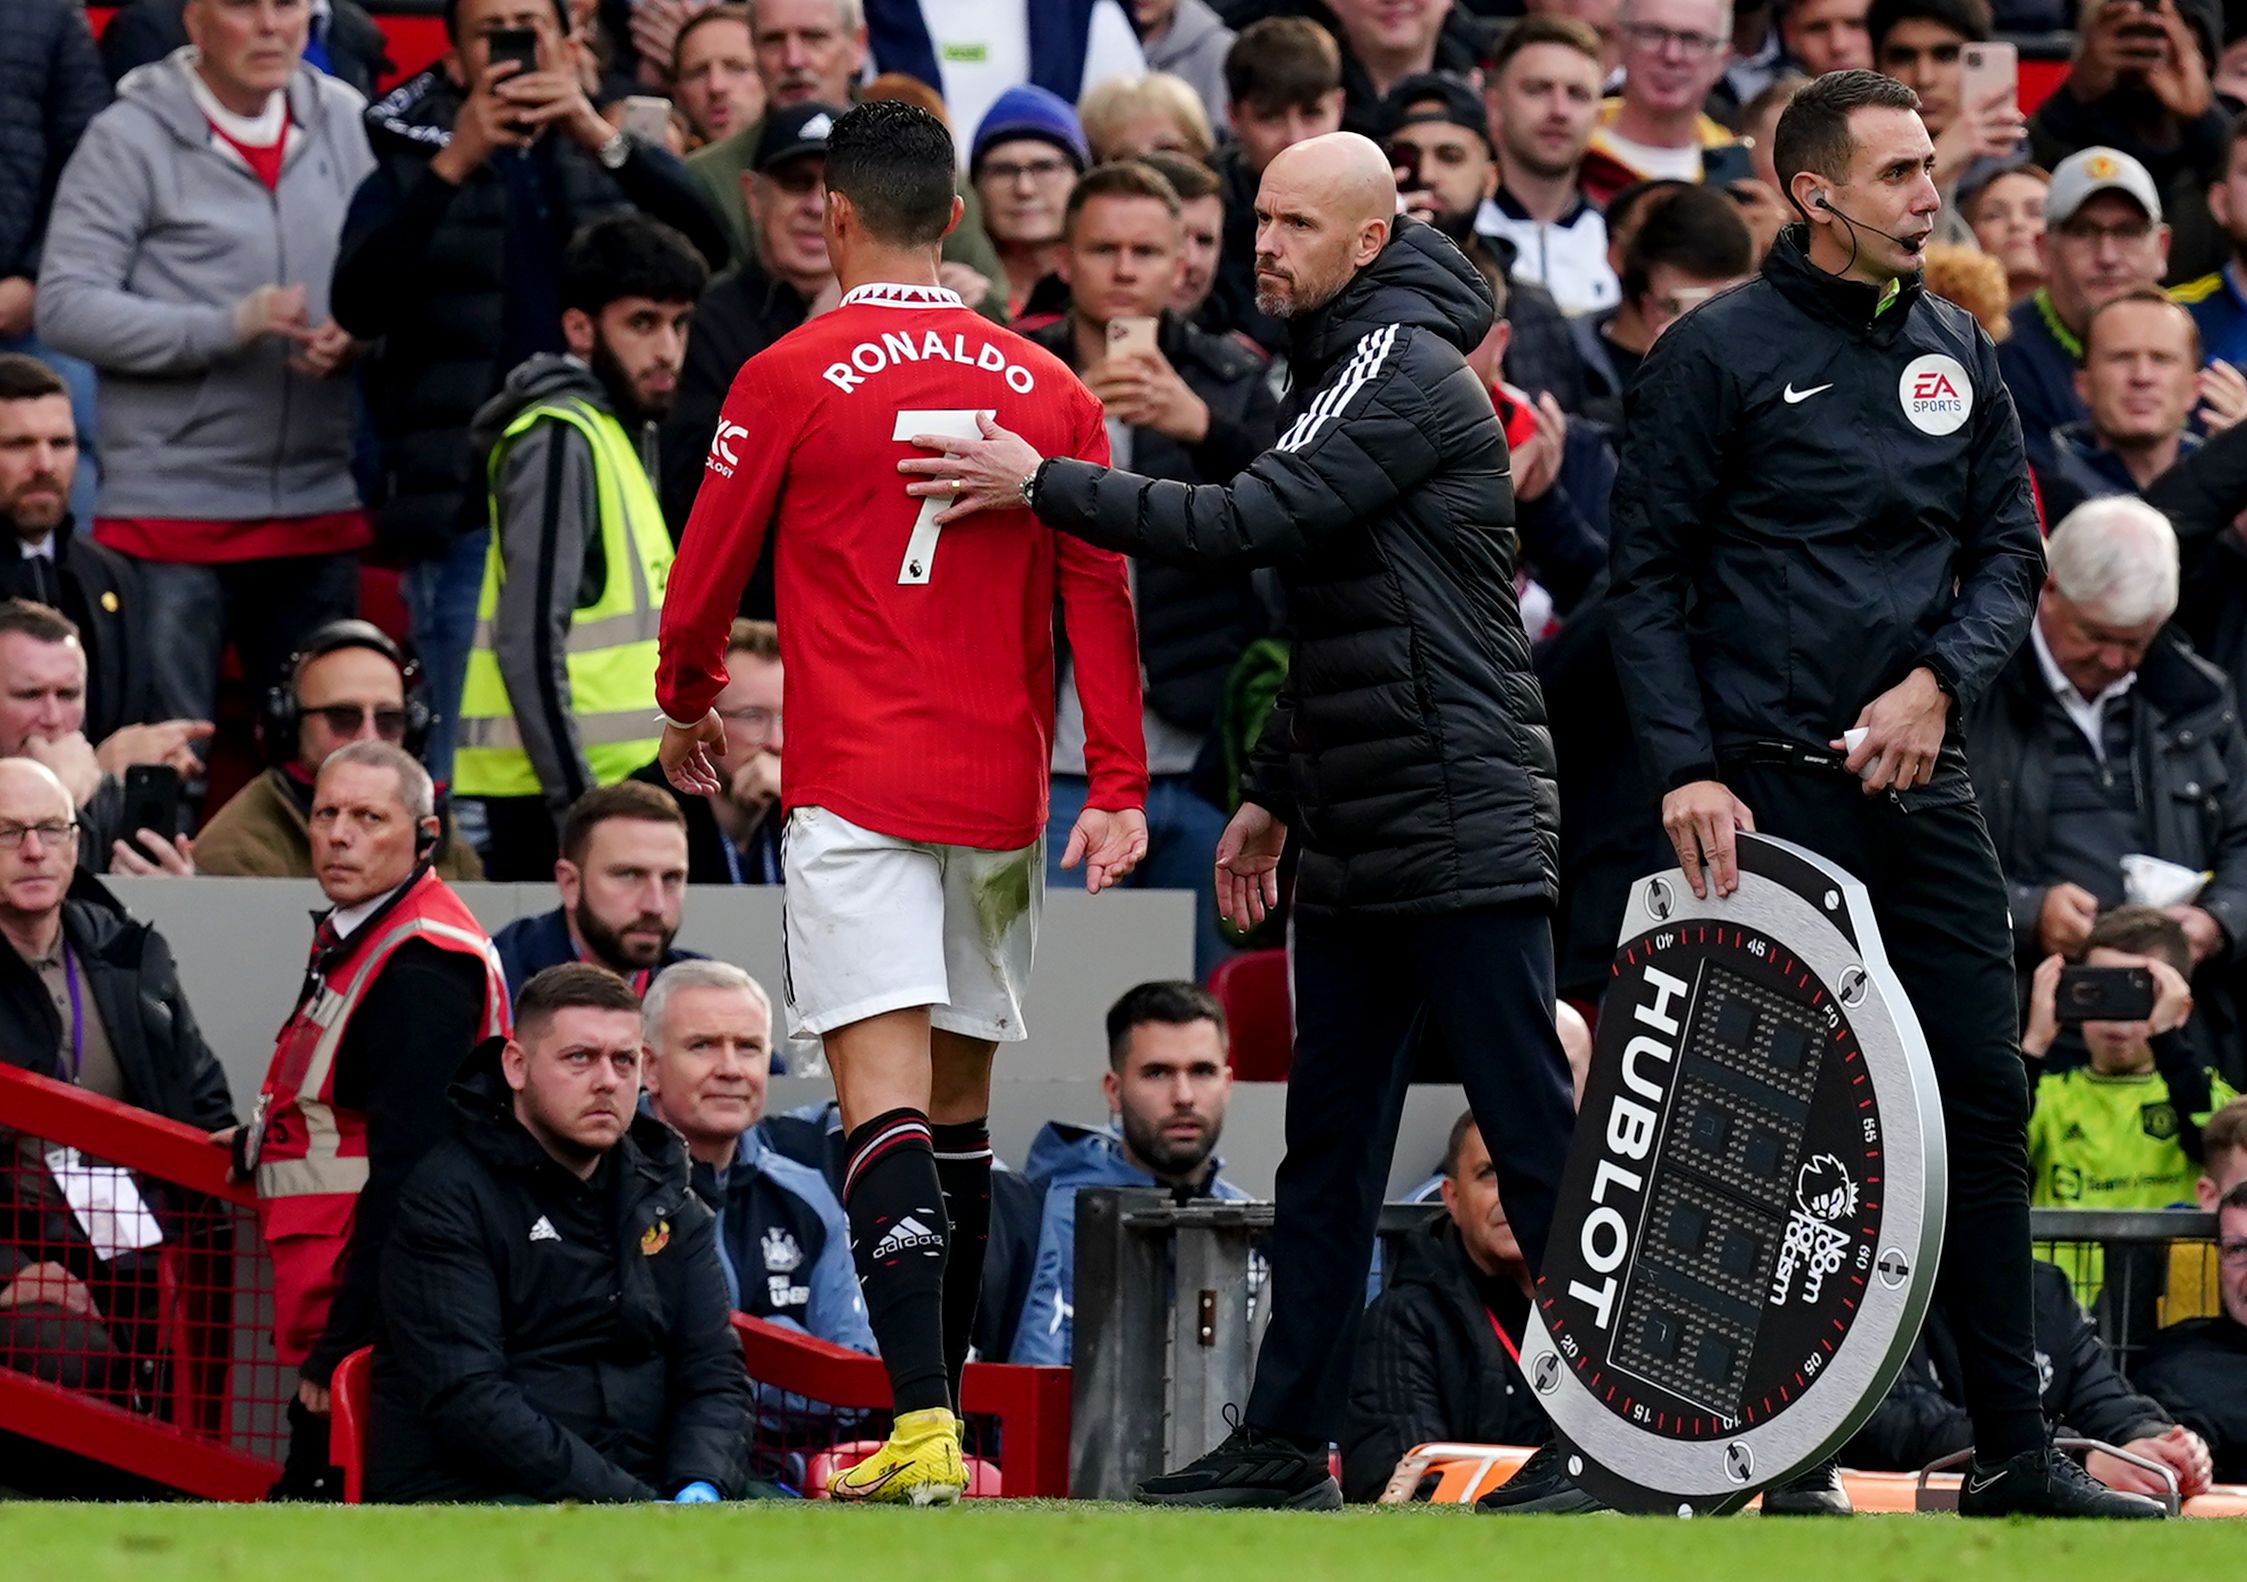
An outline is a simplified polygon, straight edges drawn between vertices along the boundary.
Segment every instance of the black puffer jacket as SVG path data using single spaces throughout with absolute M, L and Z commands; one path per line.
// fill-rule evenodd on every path
M 1492 323 L 1492 294 L 1478 273 L 1434 227 L 1401 219 L 1386 246 L 1327 306 L 1291 324 L 1293 388 L 1281 411 L 1282 439 L 1229 485 L 1186 486 L 1062 459 L 1041 468 L 1035 510 L 1049 524 L 1130 555 L 1204 565 L 1277 564 L 1286 590 L 1292 672 L 1243 778 L 1242 794 L 1289 823 L 1302 843 L 1296 905 L 1310 909 L 1429 913 L 1554 895 L 1558 825 L 1553 754 L 1514 594 L 1512 508 L 1505 442 L 1483 384 L 1462 359 Z
M 514 1116 L 496 1037 L 472 1052 L 452 1090 L 457 1134 L 427 1154 L 402 1191 L 381 1271 L 381 1330 L 374 1351 L 368 1466 L 369 1496 L 382 1501 L 477 1501 L 517 1495 L 539 1501 L 634 1501 L 666 1497 L 699 1480 L 731 1496 L 744 1480 L 749 1387 L 730 1317 L 711 1210 L 690 1190 L 688 1161 L 679 1137 L 643 1113 L 588 1182 L 560 1167 Z
M 1851 726 L 1866 705 L 1924 664 L 1963 706 L 1949 713 L 1950 732 L 2026 636 L 2045 565 L 2019 426 L 1990 341 L 1970 315 L 1908 279 L 1884 308 L 1873 287 L 1837 278 L 1811 264 L 1797 225 L 1772 246 L 1759 278 L 1717 296 L 1664 332 L 1628 388 L 1626 433 L 1612 505 L 1610 612 L 1619 677 L 1658 791 L 1716 778 L 1725 749 L 1772 738 L 1821 748 Z M 1955 774 L 1911 797 L 1955 798 L 1965 787 Z
M 1519 1344 L 1528 1310 L 1527 1296 L 1495 1281 L 1478 1281 L 1453 1224 L 1441 1219 L 1406 1242 L 1390 1286 L 1366 1309 L 1361 1326 L 1341 1440 L 1344 1496 L 1353 1502 L 1377 1499 L 1403 1455 L 1419 1444 L 1441 1441 L 1499 1444 L 1540 1444 L 1552 1436 L 1552 1425 L 1506 1346 Z
M 462 97 L 439 68 L 431 68 L 403 84 L 367 111 L 368 136 L 378 164 L 353 199 L 336 268 L 331 307 L 339 323 L 361 338 L 383 342 L 365 367 L 365 391 L 381 449 L 382 485 L 375 503 L 378 534 L 389 553 L 409 558 L 438 555 L 455 534 L 487 524 L 488 508 L 482 461 L 467 440 L 471 420 L 516 365 L 539 351 L 562 351 L 557 280 L 560 253 L 579 226 L 632 207 L 681 230 L 714 268 L 724 265 L 730 245 L 726 230 L 704 203 L 698 182 L 668 153 L 639 143 L 614 173 L 557 134 L 540 139 L 528 155 L 498 154 L 458 188 L 430 172 L 430 160 L 449 140 Z
M 21 0 L 6 7 L 4 27 L 0 27 L 0 279 L 37 276 L 46 219 L 59 177 L 88 122 L 110 103 L 110 92 L 79 0 Z
M 1182 729 L 1205 733 L 1215 725 L 1231 671 L 1251 642 L 1267 634 L 1272 622 L 1246 568 L 1185 567 L 1150 561 L 1134 567 L 1134 598 L 1147 708 Z M 1268 361 L 1240 337 L 1209 335 L 1165 311 L 1159 323 L 1159 346 L 1182 380 L 1208 406 L 1211 420 L 1202 442 L 1190 446 L 1145 427 L 1130 431 L 1133 471 L 1186 483 L 1227 482 L 1269 448 L 1277 435 L 1277 408 L 1266 382 Z M 1025 335 L 1077 370 L 1073 320 L 1066 315 Z

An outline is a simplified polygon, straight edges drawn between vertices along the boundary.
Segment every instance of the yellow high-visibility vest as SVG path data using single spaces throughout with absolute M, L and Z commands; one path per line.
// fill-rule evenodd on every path
M 585 436 L 593 457 L 605 582 L 591 602 L 576 606 L 565 643 L 572 720 L 596 784 L 614 784 L 655 760 L 660 743 L 655 689 L 661 604 L 675 553 L 660 506 L 636 448 L 615 416 L 582 399 L 566 398 L 529 407 L 511 422 L 492 451 L 487 472 L 493 528 L 461 698 L 452 790 L 463 796 L 532 796 L 543 792 L 527 752 L 496 653 L 496 616 L 507 570 L 501 556 L 497 492 L 500 473 L 513 442 L 540 421 L 567 422 Z

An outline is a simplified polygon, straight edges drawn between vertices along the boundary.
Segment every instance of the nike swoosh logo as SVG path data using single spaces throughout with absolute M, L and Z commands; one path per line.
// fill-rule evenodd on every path
M 1797 391 L 1792 385 L 1790 380 L 1783 393 L 1783 397 L 1787 404 L 1796 404 L 1832 388 L 1831 382 L 1803 390 Z
M 850 1497 L 864 1498 L 875 1495 L 889 1484 L 905 1467 L 905 1462 L 894 1462 L 879 1475 L 869 1482 L 858 1484 L 850 1483 L 847 1478 L 838 1486 L 838 1492 L 847 1491 Z
M 1965 1487 L 1967 1493 L 1980 1493 L 2001 1481 L 2006 1474 L 2002 1472 L 1985 1478 L 1968 1477 Z

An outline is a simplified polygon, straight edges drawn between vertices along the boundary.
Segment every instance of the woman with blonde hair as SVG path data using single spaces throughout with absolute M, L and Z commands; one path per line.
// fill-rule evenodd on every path
M 1078 117 L 1096 164 L 1165 150 L 1207 162 L 1215 150 L 1215 136 L 1205 105 L 1186 80 L 1168 73 L 1158 72 L 1105 80 L 1084 93 L 1077 104 Z
M 2012 301 L 2005 267 L 1997 258 L 1966 244 L 1930 243 L 1924 250 L 1925 289 L 1969 311 L 1995 342 L 2005 340 L 2010 328 L 2007 314 Z

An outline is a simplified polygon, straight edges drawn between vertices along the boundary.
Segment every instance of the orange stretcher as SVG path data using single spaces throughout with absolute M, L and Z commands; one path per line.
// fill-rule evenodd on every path
M 1535 1447 L 1436 1442 L 1417 1446 L 1401 1459 L 1379 1503 L 1409 1503 L 1421 1498 L 1432 1503 L 1470 1504 L 1509 1480 Z M 1949 1469 L 1964 1459 L 1961 1455 L 1917 1473 L 1842 1470 L 1842 1482 L 1858 1513 L 1914 1514 L 1955 1510 L 1960 1474 Z M 2192 1518 L 2247 1517 L 2247 1485 L 2217 1485 L 2207 1493 L 2182 1501 L 2178 1513 Z M 2120 1455 L 2113 1448 L 2086 1441 L 2060 1440 L 2062 1448 L 2098 1447 Z

